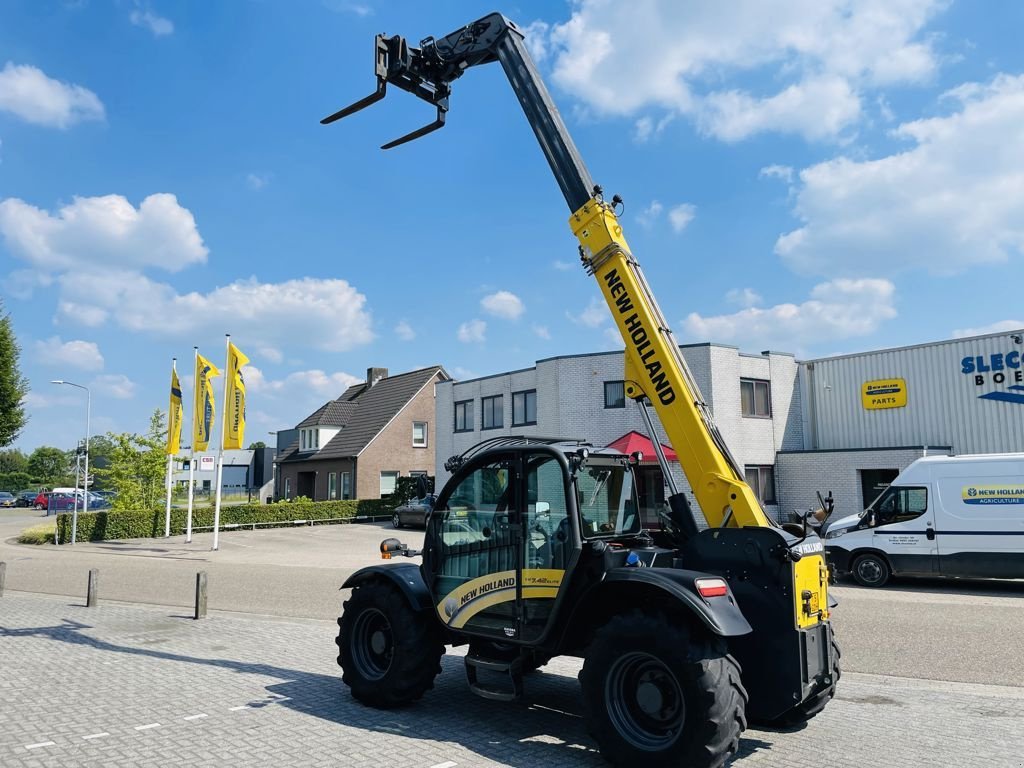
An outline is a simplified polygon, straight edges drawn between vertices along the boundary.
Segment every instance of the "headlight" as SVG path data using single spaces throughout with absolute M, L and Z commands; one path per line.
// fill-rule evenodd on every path
M 826 533 L 826 539 L 832 539 L 837 538 L 843 535 L 849 531 L 849 528 L 838 528 L 840 529 L 831 530 Z

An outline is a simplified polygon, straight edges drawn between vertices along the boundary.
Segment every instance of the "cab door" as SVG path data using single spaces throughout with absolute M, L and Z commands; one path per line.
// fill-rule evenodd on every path
M 895 573 L 930 575 L 938 572 L 937 546 L 934 525 L 934 512 L 930 503 L 928 486 L 890 486 L 875 502 L 865 519 L 872 530 L 872 545 L 887 555 Z
M 486 455 L 460 469 L 439 498 L 430 523 L 438 551 L 432 559 L 432 592 L 441 621 L 454 629 L 493 638 L 514 639 L 519 636 L 521 559 L 522 539 L 518 510 L 522 493 L 522 473 L 519 453 Z

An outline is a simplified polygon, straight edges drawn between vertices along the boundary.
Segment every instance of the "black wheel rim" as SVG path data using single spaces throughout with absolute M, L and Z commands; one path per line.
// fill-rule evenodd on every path
M 378 680 L 384 677 L 390 667 L 394 651 L 394 640 L 390 623 L 382 612 L 375 608 L 368 608 L 359 615 L 354 624 L 351 650 L 353 659 L 363 677 L 372 680 Z
M 883 569 L 880 563 L 873 558 L 862 558 L 857 565 L 857 573 L 863 582 L 870 584 L 881 583 L 883 576 Z
M 683 728 L 686 714 L 686 707 L 682 689 L 676 677 L 662 661 L 653 655 L 641 652 L 631 652 L 617 659 L 610 669 L 605 681 L 605 703 L 612 724 L 623 738 L 636 748 L 647 751 L 660 751 L 672 745 L 678 738 Z

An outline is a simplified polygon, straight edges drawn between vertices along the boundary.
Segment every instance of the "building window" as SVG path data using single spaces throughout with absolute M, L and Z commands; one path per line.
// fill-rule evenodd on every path
M 337 474 L 331 471 L 328 475 L 328 499 L 333 500 L 337 499 Z
M 481 398 L 482 414 L 482 429 L 491 429 L 503 427 L 503 395 Z
M 625 408 L 624 381 L 608 381 L 604 383 L 604 408 Z
M 313 449 L 319 449 L 319 429 L 316 429 L 311 431 Z
M 412 431 L 412 443 L 413 447 L 427 447 L 427 435 L 428 429 L 427 422 L 413 422 Z
M 341 498 L 346 500 L 351 498 L 351 472 L 341 472 Z
M 535 424 L 537 420 L 536 415 L 536 390 L 530 390 L 514 393 L 512 395 L 512 405 L 513 409 L 512 418 L 512 426 Z
M 397 483 L 397 479 L 400 473 L 397 471 L 382 471 L 380 474 L 380 496 L 382 497 L 394 493 Z
M 769 381 L 750 379 L 740 379 L 741 397 L 741 412 L 744 417 L 771 417 L 770 386 Z
M 777 505 L 773 466 L 760 466 L 746 465 L 745 470 L 746 480 L 760 502 L 764 505 Z
M 306 430 L 300 430 L 300 450 L 305 452 L 306 448 Z
M 284 497 L 287 501 L 291 498 L 291 487 L 290 478 L 285 478 L 284 485 Z
M 473 411 L 473 400 L 459 401 L 454 404 L 455 413 L 454 420 L 455 421 L 454 428 L 454 432 L 465 432 L 474 430 Z

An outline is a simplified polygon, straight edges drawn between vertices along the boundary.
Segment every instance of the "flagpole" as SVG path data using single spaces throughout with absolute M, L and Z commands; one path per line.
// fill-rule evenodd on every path
M 223 466 L 223 445 L 226 432 L 227 414 L 228 381 L 231 375 L 230 368 L 230 334 L 225 334 L 225 350 L 226 350 L 222 407 L 222 432 L 218 449 L 218 461 L 216 475 L 216 488 L 213 537 L 212 551 L 219 550 L 219 528 L 221 505 Z
M 192 543 L 192 526 L 194 486 L 195 443 L 196 426 L 193 422 L 192 429 L 192 437 L 190 451 L 186 532 L 186 543 Z M 192 417 L 194 422 L 198 417 L 199 383 L 197 378 L 194 382 L 193 412 Z M 198 347 L 194 345 L 194 353 L 193 376 L 198 364 Z
M 167 473 L 165 487 L 165 538 L 170 537 L 171 503 L 172 475 L 173 461 L 174 455 L 168 452 Z M 169 412 L 168 417 L 168 434 L 167 439 L 169 444 L 171 440 L 170 428 L 171 430 L 171 415 Z M 172 358 L 172 371 L 176 373 L 176 358 Z

